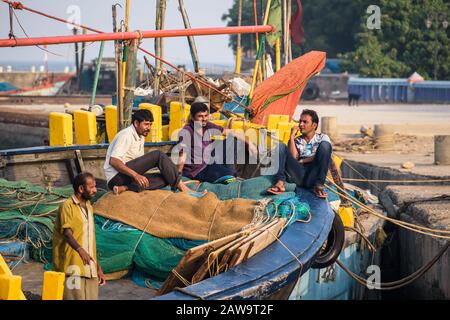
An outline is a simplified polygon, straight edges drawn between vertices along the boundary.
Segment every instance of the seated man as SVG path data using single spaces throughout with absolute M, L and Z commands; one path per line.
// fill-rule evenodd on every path
M 279 152 L 279 167 L 276 176 L 277 180 L 276 184 L 267 190 L 269 193 L 278 194 L 285 192 L 285 184 L 286 180 L 300 187 L 309 188 L 313 189 L 317 197 L 322 198 L 326 198 L 327 194 L 324 189 L 324 185 L 327 173 L 330 163 L 332 150 L 331 141 L 327 135 L 320 133 L 316 133 L 319 121 L 317 113 L 312 110 L 304 109 L 301 114 L 299 127 L 292 128 L 290 139 L 288 146 L 281 143 L 275 152 Z M 300 129 L 301 136 L 295 137 Z
M 158 150 L 144 154 L 144 148 L 145 138 L 150 131 L 153 120 L 151 112 L 147 110 L 138 110 L 132 116 L 132 125 L 118 132 L 108 148 L 104 167 L 105 175 L 107 179 L 108 186 L 116 195 L 127 190 L 138 192 L 146 189 L 149 190 L 158 189 L 170 184 L 172 188 L 178 187 L 182 191 L 190 191 L 190 189 L 183 183 L 175 165 L 167 155 Z M 160 174 L 146 174 L 147 171 L 154 168 L 160 169 Z
M 209 121 L 209 109 L 207 104 L 203 102 L 194 102 L 191 107 L 189 123 L 182 129 L 179 135 L 179 144 L 182 148 L 181 156 L 181 160 L 178 165 L 178 169 L 184 176 L 204 182 L 216 182 L 221 178 L 229 176 L 236 176 L 238 172 L 226 165 L 224 160 L 226 157 L 224 152 L 220 163 L 208 163 L 210 159 L 208 152 L 204 152 L 209 148 L 210 150 L 213 142 L 213 137 L 219 135 L 226 136 L 230 133 L 235 138 L 244 142 L 248 147 L 251 154 L 256 154 L 257 150 L 255 145 L 247 140 L 244 135 L 234 133 Z M 220 144 L 222 151 L 225 144 Z M 216 158 L 219 155 L 215 154 Z

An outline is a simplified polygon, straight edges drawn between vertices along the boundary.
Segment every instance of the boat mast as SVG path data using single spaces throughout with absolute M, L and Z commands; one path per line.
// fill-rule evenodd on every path
M 116 82 L 116 93 L 117 115 L 117 132 L 123 129 L 123 111 L 122 88 L 122 43 L 116 40 L 114 43 L 115 47 L 115 60 Z M 120 6 L 120 4 L 112 5 L 113 33 L 115 33 L 118 31 L 117 26 L 117 6 Z
M 242 53 L 241 42 L 241 36 L 239 33 L 237 36 L 236 55 L 236 59 L 235 72 L 236 74 L 240 74 L 241 70 L 241 57 Z M 239 27 L 241 26 L 242 22 L 242 0 L 239 0 L 238 9 L 238 20 L 237 22 Z
M 156 5 L 156 19 L 155 26 L 156 30 L 163 30 L 164 28 L 165 17 L 166 7 L 166 0 L 157 0 Z M 160 74 L 162 71 L 162 63 L 159 59 L 155 59 L 155 64 L 156 70 L 154 80 L 154 96 L 159 95 L 160 81 Z M 155 55 L 159 57 L 164 57 L 164 45 L 163 38 L 155 38 Z
M 199 71 L 199 61 L 195 41 L 193 36 L 188 36 L 187 38 L 189 43 L 190 51 L 195 72 L 198 73 Z M 187 13 L 184 5 L 184 1 L 182 0 L 178 0 L 179 4 L 179 9 L 183 19 L 184 25 L 186 29 L 190 29 L 191 27 Z
M 292 10 L 292 0 L 287 0 L 288 2 L 287 7 L 288 5 L 287 18 L 288 23 L 287 26 L 287 34 L 288 52 L 287 50 L 288 56 L 288 62 L 291 62 L 292 60 L 292 44 L 290 26 L 291 26 Z

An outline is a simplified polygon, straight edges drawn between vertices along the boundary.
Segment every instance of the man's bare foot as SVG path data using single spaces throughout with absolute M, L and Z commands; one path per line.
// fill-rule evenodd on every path
M 118 195 L 122 193 L 123 192 L 128 190 L 128 187 L 126 186 L 115 186 L 114 185 L 113 190 L 114 195 Z
M 181 190 L 179 191 L 186 192 L 196 192 L 196 191 L 191 189 L 182 181 L 180 181 L 177 187 Z M 206 194 L 207 192 L 207 190 L 205 190 L 201 193 Z
M 326 199 L 328 195 L 323 186 L 324 185 L 316 185 L 314 188 L 314 192 L 317 197 L 322 199 Z
M 268 193 L 274 194 L 276 195 L 284 193 L 286 191 L 284 183 L 284 181 L 280 180 L 276 182 L 277 183 L 268 189 L 267 190 Z

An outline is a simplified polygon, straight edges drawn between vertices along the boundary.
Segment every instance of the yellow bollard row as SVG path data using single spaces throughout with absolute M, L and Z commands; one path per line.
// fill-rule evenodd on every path
M 50 143 L 51 146 L 69 146 L 74 144 L 73 136 L 75 135 L 76 144 L 83 145 L 91 145 L 97 143 L 97 128 L 96 117 L 94 113 L 81 110 L 74 111 L 73 122 L 71 114 L 51 112 L 49 117 Z M 169 141 L 172 137 L 175 141 L 176 134 L 182 127 L 188 123 L 190 110 L 190 105 L 185 104 L 184 106 L 179 102 L 171 102 L 169 113 L 169 125 L 162 125 L 162 109 L 160 106 L 147 103 L 141 103 L 138 108 L 148 110 L 152 113 L 154 120 L 151 132 L 145 142 L 156 142 Z M 288 143 L 291 128 L 297 124 L 294 122 L 289 122 L 289 116 L 285 115 L 271 114 L 268 119 L 267 129 L 271 135 L 275 137 L 284 143 Z M 232 131 L 244 131 L 251 141 L 255 143 L 259 142 L 261 133 L 260 131 L 264 126 L 258 125 L 240 120 L 234 120 L 231 126 Z M 111 142 L 117 133 L 117 106 L 110 105 L 105 107 L 106 135 Z M 211 122 L 222 127 L 226 127 L 229 120 L 220 120 L 220 113 L 211 113 Z M 275 139 L 273 142 L 269 135 L 266 140 L 268 148 L 274 145 Z M 73 126 L 75 130 L 75 134 L 73 134 Z
M 0 254 L 0 300 L 26 300 L 21 288 L 22 281 L 22 277 L 18 276 L 14 276 L 2 256 Z M 63 273 L 51 271 L 44 272 L 44 277 L 42 293 L 42 300 L 62 300 L 63 298 L 65 274 Z

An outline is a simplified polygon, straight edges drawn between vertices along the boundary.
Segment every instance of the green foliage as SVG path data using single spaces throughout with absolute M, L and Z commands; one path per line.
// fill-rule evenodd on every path
M 430 29 L 427 28 L 425 22 L 430 13 L 439 13 L 450 22 L 450 5 L 449 0 L 341 0 L 337 1 L 321 0 L 302 0 L 305 37 L 305 41 L 301 48 L 293 44 L 293 58 L 299 56 L 303 53 L 312 50 L 326 51 L 328 58 L 338 57 L 344 59 L 343 66 L 345 70 L 370 77 L 407 77 L 415 71 L 427 79 L 442 79 L 450 79 L 450 27 L 444 29 L 441 21 L 434 20 Z M 366 25 L 369 15 L 366 11 L 369 5 L 378 5 L 381 9 L 381 30 L 369 30 Z M 254 25 L 253 8 L 253 0 L 243 0 L 243 10 L 242 25 Z M 238 0 L 235 0 L 233 6 L 222 18 L 230 26 L 237 26 Z M 244 51 L 255 50 L 255 35 L 242 35 L 242 44 Z M 259 23 L 261 23 L 261 2 L 264 6 L 266 1 L 257 0 Z M 236 51 L 236 36 L 232 35 L 229 44 Z M 296 1 L 292 0 L 292 15 L 296 13 Z
M 450 28 L 444 29 L 442 20 L 433 19 L 431 29 L 427 28 L 425 22 L 430 13 L 439 12 L 450 21 L 450 8 L 443 0 L 418 0 L 414 1 L 408 0 L 380 0 L 381 16 L 381 30 L 369 30 L 365 23 L 368 15 L 361 20 L 360 31 L 356 36 L 357 43 L 355 51 L 339 56 L 344 58 L 343 68 L 351 72 L 356 72 L 364 76 L 373 77 L 407 77 L 415 71 L 427 79 L 433 79 L 436 72 L 436 79 L 450 79 Z
M 344 53 L 355 49 L 355 39 L 354 35 L 358 28 L 360 22 L 358 17 L 364 14 L 368 5 L 374 2 L 373 0 L 342 0 L 338 1 L 320 0 L 308 1 L 302 1 L 303 11 L 303 19 L 305 34 L 305 41 L 301 48 L 293 43 L 293 57 L 300 56 L 302 52 L 313 50 L 318 50 L 327 52 L 327 57 L 336 57 L 338 53 Z M 242 19 L 242 25 L 254 25 L 253 4 L 253 0 L 243 0 Z M 227 26 L 237 26 L 238 6 L 239 1 L 235 0 L 232 6 L 227 13 L 222 16 L 222 20 L 227 21 Z M 242 44 L 244 51 L 255 49 L 255 35 L 242 35 Z M 265 5 L 266 1 L 257 0 L 258 23 L 261 24 L 261 2 Z M 236 35 L 230 35 L 229 46 L 236 52 Z M 292 15 L 296 14 L 297 6 L 296 1 L 292 0 Z
M 242 7 L 242 26 L 254 25 L 254 17 L 253 0 L 243 0 Z M 238 26 L 238 12 L 239 0 L 234 0 L 233 6 L 229 9 L 228 13 L 226 13 L 222 16 L 222 20 L 227 22 L 227 26 Z M 256 51 L 256 43 L 254 34 L 242 34 L 241 38 L 241 42 L 243 51 L 247 51 L 251 50 Z M 229 45 L 236 53 L 236 43 L 237 35 L 230 35 L 229 40 Z M 257 1 L 258 24 L 261 24 L 261 8 L 260 1 Z

